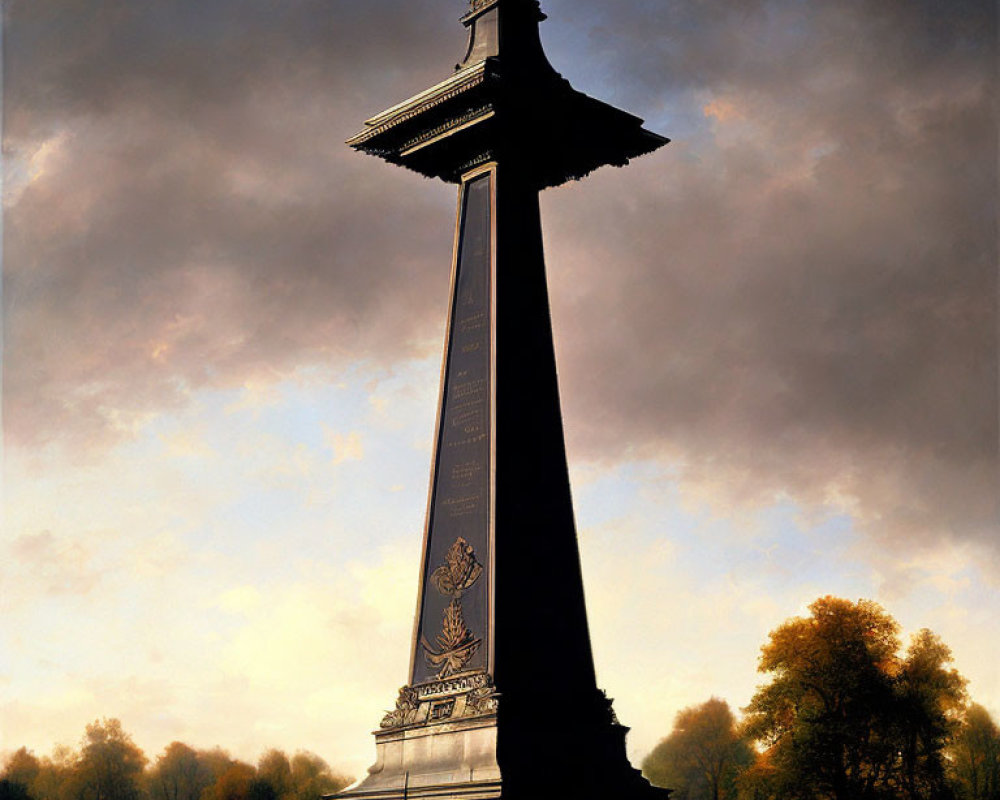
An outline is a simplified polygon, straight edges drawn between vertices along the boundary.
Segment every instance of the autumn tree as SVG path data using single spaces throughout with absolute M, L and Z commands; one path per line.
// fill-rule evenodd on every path
M 256 767 L 233 758 L 224 749 L 197 750 L 181 742 L 172 742 L 148 770 L 144 770 L 147 760 L 117 719 L 106 719 L 87 726 L 80 753 L 63 746 L 56 747 L 51 757 L 39 758 L 23 747 L 8 756 L 0 765 L 0 800 L 315 800 L 346 787 L 352 779 L 334 773 L 323 758 L 302 750 L 290 759 L 282 750 L 270 749 L 262 755 Z
M 141 780 L 147 760 L 141 749 L 136 746 L 117 719 L 106 719 L 87 726 L 83 740 L 80 755 L 75 768 L 75 794 L 78 800 L 139 800 L 141 793 Z
M 210 788 L 218 783 L 219 780 L 234 764 L 243 763 L 233 759 L 229 753 L 220 747 L 216 747 L 211 749 L 197 751 L 199 763 L 205 768 L 210 778 Z
M 812 603 L 809 618 L 792 618 L 770 634 L 770 641 L 762 647 L 759 671 L 773 674 L 771 683 L 758 689 L 747 709 L 746 733 L 770 748 L 772 763 L 798 797 L 852 800 L 876 796 L 874 788 L 883 783 L 895 757 L 889 730 L 884 723 L 893 704 L 891 677 L 899 644 L 896 622 L 872 601 L 852 602 L 827 596 Z
M 673 789 L 676 800 L 724 800 L 735 797 L 735 779 L 738 771 L 748 766 L 753 760 L 751 748 L 737 731 L 736 720 L 728 704 L 723 700 L 714 697 L 700 705 L 687 708 L 677 714 L 672 733 L 657 745 L 643 763 L 643 772 L 652 783 Z
M 893 681 L 895 690 L 895 739 L 899 757 L 899 767 L 894 782 L 900 796 L 912 800 L 951 798 L 953 794 L 946 773 L 945 751 L 955 731 L 966 700 L 965 689 L 966 681 L 955 669 L 946 667 L 952 659 L 950 649 L 933 633 L 925 628 L 915 636 Z
M 75 767 L 76 755 L 66 747 L 57 747 L 54 756 L 40 759 L 26 748 L 22 747 L 9 756 L 0 775 L 0 780 L 7 781 L 5 791 L 10 798 L 16 794 L 19 798 L 22 793 L 32 800 L 70 800 L 71 780 Z
M 0 800 L 18 800 L 18 798 L 31 798 L 29 787 L 33 784 L 39 773 L 41 765 L 38 759 L 29 751 L 25 747 L 21 747 L 7 759 L 3 769 L 0 773 Z
M 148 775 L 148 784 L 151 800 L 199 800 L 202 794 L 214 781 L 214 775 L 199 753 L 188 745 L 175 741 L 169 745 L 158 758 Z
M 737 797 L 741 800 L 781 800 L 794 794 L 782 785 L 783 775 L 777 770 L 772 762 L 772 755 L 770 751 L 755 753 L 754 762 L 737 776 Z
M 898 623 L 876 603 L 864 600 L 856 602 L 826 596 L 810 605 L 810 617 L 790 619 L 770 634 L 769 642 L 763 646 L 759 670 L 772 675 L 771 683 L 759 688 L 747 709 L 746 732 L 766 748 L 785 798 L 863 800 L 886 798 L 913 800 L 946 800 L 952 795 L 944 775 L 944 750 L 955 719 L 964 701 L 964 678 L 947 666 L 951 657 L 947 648 L 929 630 L 918 633 L 904 659 L 899 656 Z
M 68 746 L 57 746 L 50 757 L 39 758 L 39 770 L 29 787 L 29 792 L 33 800 L 74 800 L 77 788 L 77 767 L 78 755 Z
M 351 778 L 333 772 L 327 762 L 317 755 L 306 751 L 300 751 L 291 758 L 291 771 L 294 800 L 318 800 L 322 795 L 336 792 L 346 787 L 352 782 Z
M 230 764 L 218 777 L 214 783 L 207 791 L 205 795 L 205 800 L 250 800 L 252 786 L 257 777 L 255 769 L 250 765 L 240 761 L 230 760 Z
M 969 707 L 960 726 L 952 739 L 949 749 L 951 773 L 959 797 L 963 800 L 1000 800 L 1000 729 L 983 706 L 973 703 Z
M 257 779 L 264 782 L 272 790 L 275 800 L 291 800 L 293 789 L 291 764 L 288 757 L 283 751 L 276 749 L 270 749 L 258 759 L 257 772 Z M 272 800 L 267 797 L 258 797 L 253 800 Z

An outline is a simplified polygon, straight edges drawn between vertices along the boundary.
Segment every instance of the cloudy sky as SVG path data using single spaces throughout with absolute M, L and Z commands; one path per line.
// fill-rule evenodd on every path
M 151 756 L 176 739 L 254 759 L 268 746 L 312 751 L 358 775 L 375 755 L 370 733 L 406 675 L 447 294 L 455 190 L 355 153 L 342 144 L 368 116 L 444 78 L 464 49 L 459 0 L 10 0 L 4 6 L 3 368 L 4 530 L 0 550 L 0 751 L 76 743 L 89 720 L 116 715 Z M 997 249 L 996 8 L 989 0 L 698 0 L 544 0 L 543 38 L 553 64 L 581 90 L 634 112 L 674 142 L 655 154 L 543 195 L 543 214 L 565 421 L 598 673 L 640 758 L 669 730 L 676 710 L 716 695 L 743 707 L 759 681 L 755 659 L 769 631 L 823 594 L 879 600 L 909 633 L 928 626 L 948 643 L 975 699 L 1000 715 L 1000 542 L 997 535 Z

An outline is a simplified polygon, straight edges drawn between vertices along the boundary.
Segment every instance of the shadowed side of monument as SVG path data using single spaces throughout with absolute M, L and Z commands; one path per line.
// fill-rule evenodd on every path
M 582 798 L 648 796 L 649 786 L 628 763 L 625 751 L 625 728 L 618 723 L 608 699 L 597 687 L 589 636 L 563 435 L 542 245 L 538 195 L 515 170 L 501 170 L 498 179 L 498 213 L 507 223 L 498 233 L 497 348 L 496 549 L 495 680 L 501 695 L 498 712 L 498 759 L 503 779 L 503 797 L 516 798 L 574 796 Z
M 666 797 L 666 792 L 651 787 L 626 760 L 625 733 L 595 680 L 566 459 L 546 281 L 538 194 L 542 189 L 582 177 L 603 164 L 621 165 L 668 142 L 642 128 L 642 120 L 577 92 L 551 68 L 541 48 L 537 25 L 544 17 L 535 0 L 472 0 L 463 22 L 469 30 L 469 47 L 452 77 L 369 120 L 350 145 L 394 163 L 459 185 L 452 286 L 409 678 L 376 735 L 376 762 L 365 779 L 338 798 L 435 798 Z

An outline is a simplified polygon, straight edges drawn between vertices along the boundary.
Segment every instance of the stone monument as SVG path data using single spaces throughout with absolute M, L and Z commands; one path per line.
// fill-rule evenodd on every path
M 362 782 L 335 796 L 344 800 L 423 798 L 546 798 L 666 798 L 667 791 L 652 788 L 626 760 L 625 734 L 606 696 L 597 687 L 589 637 L 564 443 L 544 265 L 538 192 L 584 176 L 604 164 L 620 166 L 667 143 L 666 139 L 642 128 L 642 120 L 574 90 L 546 61 L 537 26 L 545 18 L 536 0 L 472 0 L 462 21 L 469 33 L 468 50 L 450 78 L 368 120 L 348 145 L 459 187 L 451 293 L 409 677 L 376 734 L 376 762 Z

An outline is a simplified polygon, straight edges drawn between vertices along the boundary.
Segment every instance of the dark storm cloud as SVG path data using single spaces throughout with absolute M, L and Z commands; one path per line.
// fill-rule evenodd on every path
M 87 445 L 127 427 L 136 414 L 182 401 L 190 387 L 228 385 L 288 369 L 303 361 L 377 354 L 407 355 L 407 341 L 443 303 L 425 301 L 428 284 L 443 298 L 448 269 L 448 236 L 435 236 L 437 204 L 453 202 L 443 186 L 414 202 L 392 202 L 412 187 L 403 176 L 372 171 L 341 144 L 366 116 L 394 100 L 400 85 L 415 90 L 438 77 L 419 48 L 434 46 L 435 32 L 424 4 L 413 3 L 399 16 L 390 2 L 336 3 L 30 2 L 10 4 L 5 145 L 22 171 L 10 174 L 6 242 L 6 430 L 12 442 L 72 437 Z M 404 255 L 386 230 L 398 233 L 411 250 Z
M 667 458 L 687 484 L 731 500 L 847 504 L 874 532 L 911 537 L 960 536 L 985 541 L 995 528 L 996 446 L 995 13 L 991 3 L 597 2 L 550 0 L 546 36 L 553 62 L 581 87 L 655 120 L 676 143 L 624 172 L 602 171 L 585 183 L 547 194 L 545 205 L 559 353 L 573 454 L 591 457 L 653 456 Z M 5 426 L 9 440 L 29 445 L 61 439 L 80 449 L 122 432 L 134 416 L 182 402 L 191 388 L 265 379 L 304 363 L 368 357 L 396 360 L 438 334 L 445 301 L 452 191 L 350 153 L 340 142 L 367 116 L 445 76 L 462 46 L 457 2 L 123 2 L 15 0 L 8 7 L 5 147 L 17 166 L 7 177 Z
M 847 505 L 870 531 L 914 544 L 953 536 L 996 545 L 997 447 L 996 121 L 993 113 L 995 20 L 992 4 L 855 3 L 837 4 L 770 3 L 730 10 L 708 4 L 631 5 L 615 22 L 615 34 L 628 34 L 636 103 L 644 93 L 656 99 L 658 78 L 671 88 L 682 128 L 685 99 L 711 120 L 712 138 L 675 142 L 669 163 L 630 176 L 603 173 L 586 186 L 550 196 L 546 209 L 558 227 L 549 241 L 568 242 L 578 230 L 602 241 L 599 259 L 569 245 L 552 254 L 556 321 L 561 324 L 567 417 L 576 424 L 571 441 L 583 454 L 668 456 L 688 483 L 721 499 L 767 503 L 787 497 L 811 505 Z M 624 55 L 609 55 L 609 68 L 624 69 Z

